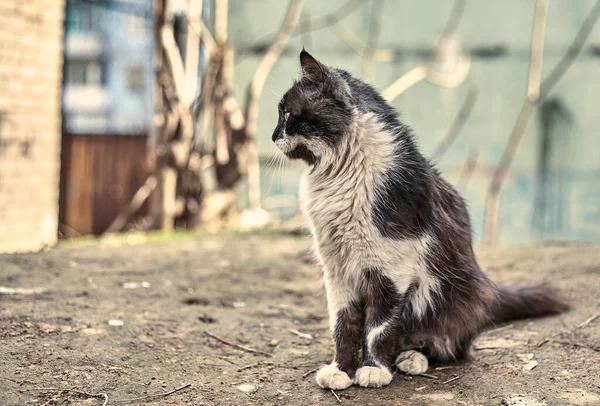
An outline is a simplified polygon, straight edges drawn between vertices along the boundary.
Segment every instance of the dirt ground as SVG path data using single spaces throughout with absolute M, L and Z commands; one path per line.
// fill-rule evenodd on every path
M 60 248 L 43 253 L 0 256 L 0 405 L 102 405 L 108 397 L 108 405 L 138 404 L 177 405 L 338 405 L 334 393 L 317 387 L 312 370 L 331 359 L 333 346 L 328 333 L 325 303 L 318 284 L 318 270 L 306 258 L 307 240 L 278 235 L 266 236 L 225 236 L 116 246 L 103 244 Z M 600 247 L 591 245 L 558 245 L 550 246 L 482 251 L 478 253 L 482 266 L 496 281 L 552 281 L 574 302 L 575 309 L 565 315 L 515 323 L 483 334 L 477 342 L 477 358 L 473 363 L 431 368 L 429 377 L 409 377 L 397 374 L 389 387 L 378 389 L 351 388 L 337 393 L 343 405 L 600 405 L 600 318 L 592 319 L 600 310 Z M 263 353 L 250 353 L 210 337 L 210 333 L 228 341 Z M 128 400 L 187 386 L 167 396 Z M 61 392 L 57 389 L 71 389 L 98 395 L 94 397 L 75 392 Z

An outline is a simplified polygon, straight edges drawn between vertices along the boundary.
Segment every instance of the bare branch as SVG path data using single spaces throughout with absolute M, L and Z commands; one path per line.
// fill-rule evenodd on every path
M 466 5 L 466 0 L 455 0 L 453 5 L 449 16 L 441 35 L 441 38 L 449 37 L 455 34 L 457 30 L 458 26 Z
M 213 60 L 210 64 L 203 77 L 201 90 L 194 114 L 194 118 L 197 124 L 197 137 L 203 141 L 203 146 L 208 140 L 208 135 L 212 126 L 214 117 L 214 105 L 213 100 L 216 81 L 220 68 L 220 64 Z
M 223 46 L 220 73 L 220 80 L 217 80 L 214 93 L 215 115 L 214 119 L 215 133 L 215 151 L 216 161 L 220 164 L 226 164 L 230 159 L 229 151 L 231 130 L 226 122 L 227 116 L 225 105 L 225 101 L 228 96 L 228 92 L 231 85 L 231 79 L 233 67 L 233 50 L 227 46 Z
M 545 21 L 547 17 L 548 0 L 537 0 L 533 27 L 530 62 L 528 78 L 527 96 L 499 163 L 492 175 L 486 204 L 484 236 L 483 241 L 485 245 L 494 245 L 497 238 L 498 221 L 500 202 L 500 192 L 511 163 L 525 132 L 536 104 L 539 99 L 539 78 L 541 74 L 541 59 L 543 55 L 543 44 L 544 34 L 537 31 L 545 29 Z M 537 73 L 532 71 L 537 69 Z
M 593 7 L 572 43 L 565 54 L 536 91 L 532 84 L 528 82 L 528 94 L 503 153 L 499 163 L 494 172 L 491 180 L 486 204 L 485 227 L 483 241 L 485 245 L 494 245 L 497 239 L 500 198 L 501 189 L 515 154 L 523 137 L 531 116 L 540 100 L 547 95 L 554 85 L 561 79 L 580 52 L 589 35 L 600 17 L 600 0 L 598 0 Z M 537 62 L 534 58 L 541 58 L 544 35 L 534 31 L 532 38 L 532 45 L 530 69 L 541 69 L 541 62 Z M 546 18 L 548 0 L 538 0 L 536 7 L 536 13 L 534 25 L 538 30 L 545 29 L 545 23 L 537 21 Z M 529 73 L 529 79 L 535 81 L 539 73 Z M 529 95 L 538 93 L 539 97 L 531 99 Z
M 289 40 L 293 31 L 296 27 L 302 8 L 303 0 L 291 0 L 288 7 L 284 21 L 279 32 L 267 52 L 259 63 L 253 75 L 248 91 L 245 109 L 246 125 L 245 130 L 247 139 L 248 157 L 248 177 L 251 209 L 260 207 L 260 178 L 258 154 L 254 145 L 257 128 L 258 111 L 259 105 L 258 101 L 263 89 L 267 76 L 278 59 Z
M 470 70 L 471 60 L 468 55 L 462 55 L 459 59 L 454 71 L 450 73 L 442 73 L 435 71 L 425 64 L 414 68 L 400 77 L 381 92 L 382 96 L 390 102 L 397 98 L 405 91 L 416 84 L 425 79 L 429 82 L 438 86 L 448 88 L 455 88 L 464 82 Z
M 368 82 L 374 83 L 375 81 L 376 67 L 374 61 L 372 60 L 372 56 L 376 51 L 375 47 L 380 33 L 382 24 L 381 23 L 382 14 L 383 10 L 384 0 L 374 0 L 372 6 L 367 39 L 367 47 L 363 61 L 363 79 Z
M 460 109 L 458 114 L 447 132 L 435 149 L 432 155 L 432 160 L 436 162 L 440 162 L 447 151 L 459 134 L 470 115 L 479 95 L 479 88 L 473 84 L 463 104 Z
M 443 87 L 452 88 L 459 86 L 466 78 L 470 70 L 471 60 L 469 56 L 459 54 L 453 72 L 437 72 L 430 68 L 430 64 L 436 59 L 431 60 L 424 64 L 416 67 L 402 76 L 386 88 L 382 93 L 385 98 L 391 102 L 409 88 L 426 78 L 430 83 Z M 448 44 L 448 40 L 452 40 L 465 7 L 465 0 L 455 0 L 455 2 L 445 27 L 438 41 L 436 48 L 437 54 L 441 49 L 445 49 L 444 44 Z
M 174 37 L 174 32 L 172 23 L 165 23 L 162 29 L 161 34 L 162 42 L 166 57 L 166 61 L 170 70 L 175 90 L 179 99 L 184 101 L 185 89 L 185 71 L 183 62 Z
M 537 1 L 531 44 L 531 50 L 530 63 L 527 88 L 527 98 L 531 101 L 535 101 L 539 98 L 542 64 L 543 51 L 549 0 Z
M 130 217 L 137 212 L 148 198 L 157 185 L 156 177 L 152 176 L 149 176 L 143 185 L 135 193 L 131 201 L 117 216 L 104 233 L 112 233 L 121 231 L 125 226 Z
M 237 102 L 235 98 L 228 95 L 225 100 L 224 105 L 225 111 L 228 116 L 229 121 L 231 126 L 233 130 L 241 130 L 245 125 L 245 119 Z
M 308 49 L 312 49 L 313 47 L 312 35 L 312 31 L 310 28 L 311 21 L 309 12 L 307 9 L 303 12 L 306 16 L 306 18 L 302 21 L 306 21 L 308 25 L 309 29 L 306 31 L 300 34 L 302 36 L 301 39 L 303 45 Z
M 292 36 L 300 35 L 332 26 L 356 10 L 366 2 L 366 0 L 350 0 L 335 10 L 325 15 L 313 18 L 307 18 L 299 22 L 298 26 Z M 245 54 L 254 51 L 262 50 L 265 46 L 264 44 L 275 34 L 270 34 L 260 39 L 254 44 L 235 51 L 237 55 Z
M 201 32 L 197 32 L 190 28 L 187 33 L 185 56 L 185 96 L 184 94 L 185 100 L 191 103 L 195 96 L 198 83 L 199 52 L 200 44 Z M 188 6 L 186 13 L 187 21 L 198 20 L 200 19 L 203 0 L 189 0 Z
M 350 30 L 345 27 L 341 22 L 338 22 L 331 27 L 332 31 L 350 47 L 356 53 L 363 58 L 378 62 L 388 63 L 393 61 L 395 57 L 395 52 L 390 49 L 379 49 L 371 47 Z
M 204 47 L 206 51 L 210 58 L 214 57 L 218 47 L 216 42 L 213 36 L 208 28 L 204 23 L 201 18 L 195 18 L 189 20 L 189 26 L 199 36 Z
M 318 30 L 332 26 L 356 10 L 365 3 L 366 0 L 351 0 L 342 5 L 337 9 L 325 15 L 301 21 L 298 26 L 298 29 L 293 36 L 305 33 L 305 32 Z
M 454 88 L 462 84 L 468 75 L 471 65 L 471 59 L 469 55 L 461 55 L 458 59 L 457 63 L 453 72 L 449 73 L 441 73 L 429 68 L 428 69 L 426 80 L 431 83 L 438 86 L 448 88 Z
M 225 44 L 227 41 L 227 33 L 228 11 L 228 0 L 214 0 L 214 37 L 217 44 Z
M 479 153 L 477 150 L 473 150 L 468 154 L 467 159 L 461 172 L 459 178 L 457 182 L 457 188 L 461 193 L 465 193 L 469 182 L 477 166 L 477 162 Z
M 429 70 L 426 65 L 421 65 L 414 68 L 406 73 L 400 77 L 381 92 L 382 96 L 389 102 L 393 101 L 405 91 L 414 85 L 426 78 Z
M 567 51 L 541 84 L 540 89 L 540 98 L 545 97 L 562 77 L 566 72 L 574 61 L 578 56 L 591 32 L 594 28 L 600 16 L 600 1 L 597 1 L 593 7 Z

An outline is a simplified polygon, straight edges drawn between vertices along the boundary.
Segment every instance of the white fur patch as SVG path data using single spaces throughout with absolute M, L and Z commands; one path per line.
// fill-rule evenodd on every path
M 347 388 L 352 385 L 352 381 L 349 376 L 338 368 L 337 363 L 333 362 L 332 364 L 322 367 L 317 373 L 316 377 L 316 381 L 321 388 L 324 388 L 338 390 L 342 390 Z
M 392 374 L 387 368 L 383 367 L 363 366 L 357 370 L 355 378 L 355 383 L 363 387 L 380 387 L 388 385 L 392 379 Z
M 428 369 L 428 360 L 425 355 L 417 351 L 409 350 L 410 351 L 401 352 L 397 358 L 395 362 L 399 371 L 404 372 L 411 375 L 419 375 L 425 373 Z
M 367 336 L 367 341 L 368 351 L 371 352 L 373 345 L 374 341 L 380 336 L 385 333 L 386 328 L 390 325 L 387 321 L 379 326 L 374 328 L 370 330 Z

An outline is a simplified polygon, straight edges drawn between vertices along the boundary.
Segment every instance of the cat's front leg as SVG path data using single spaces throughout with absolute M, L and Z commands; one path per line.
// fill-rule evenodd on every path
M 403 303 L 402 297 L 397 290 L 393 283 L 381 269 L 366 269 L 364 273 L 364 289 L 363 293 L 365 304 L 365 324 L 362 341 L 363 353 L 363 364 L 356 372 L 355 383 L 364 387 L 380 387 L 388 385 L 392 379 L 392 369 L 397 353 L 398 339 L 401 332 L 401 321 L 399 317 Z
M 335 344 L 335 355 L 332 363 L 321 368 L 316 375 L 316 382 L 323 388 L 339 390 L 345 389 L 352 385 L 354 376 L 360 362 L 359 351 L 363 332 L 364 316 L 363 309 L 357 297 L 342 279 L 334 277 L 325 271 L 325 280 L 330 326 Z

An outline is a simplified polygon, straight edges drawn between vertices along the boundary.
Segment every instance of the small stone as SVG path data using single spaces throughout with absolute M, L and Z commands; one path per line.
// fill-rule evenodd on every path
M 125 289 L 137 289 L 140 285 L 136 282 L 126 282 L 121 286 Z
M 140 283 L 141 287 L 146 288 L 146 289 L 151 287 L 151 284 L 149 282 L 145 281 L 144 281 Z
M 121 320 L 112 319 L 114 320 L 109 320 L 108 323 L 111 326 L 123 326 L 124 324 L 125 323 Z
M 247 306 L 245 302 L 239 301 L 235 301 L 237 302 L 233 302 L 232 306 L 235 308 L 243 308 Z
M 529 372 L 533 369 L 538 365 L 538 362 L 534 360 L 527 362 L 523 367 L 523 371 L 528 372 Z
M 269 344 L 269 346 L 274 347 L 275 347 L 279 344 L 279 340 L 275 339 L 273 339 Z
M 237 389 L 245 393 L 253 393 L 257 391 L 259 389 L 255 386 L 250 384 L 242 384 L 238 386 L 237 385 Z
M 530 353 L 526 354 L 517 354 L 517 356 L 521 361 L 526 362 L 527 362 L 533 359 L 534 358 L 534 354 L 533 353 Z

